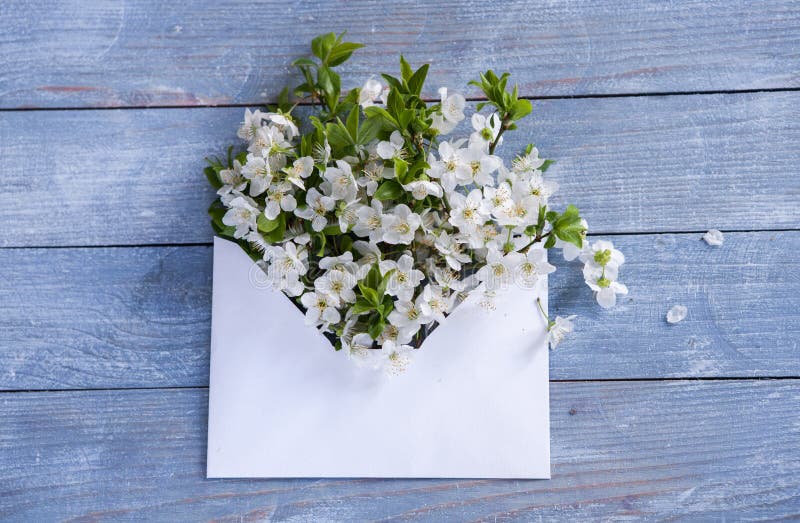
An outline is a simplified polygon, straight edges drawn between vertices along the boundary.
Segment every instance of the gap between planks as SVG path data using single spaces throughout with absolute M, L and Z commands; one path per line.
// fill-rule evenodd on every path
M 0 250 L 52 249 L 105 249 L 128 248 L 183 247 L 212 247 L 214 242 L 188 242 L 186 243 L 156 243 L 134 244 L 71 245 L 21 245 L 0 246 Z M 587 237 L 624 236 L 654 236 L 680 234 L 705 234 L 708 230 L 658 230 L 654 231 L 601 232 L 588 232 Z M 767 229 L 719 229 L 723 234 L 734 233 L 800 232 L 800 228 L 771 228 Z
M 800 91 L 799 87 L 784 87 L 782 88 L 741 89 L 717 90 L 679 91 L 662 91 L 631 93 L 593 93 L 570 95 L 521 96 L 518 98 L 534 101 L 583 99 L 626 98 L 649 97 L 685 96 L 702 96 L 727 94 L 731 95 L 740 94 L 771 93 L 796 92 Z M 71 111 L 126 110 L 161 109 L 191 109 L 214 108 L 238 108 L 261 107 L 274 103 L 274 101 L 267 101 L 260 103 L 205 104 L 183 105 L 146 105 L 110 106 L 50 107 L 22 107 L 6 108 L 0 107 L 0 113 L 7 112 Z M 486 101 L 486 97 L 466 97 L 466 102 L 481 102 Z M 296 105 L 303 107 L 315 105 L 308 102 L 300 102 Z M 435 99 L 423 98 L 426 103 L 435 103 L 439 101 Z
M 800 376 L 766 376 L 744 377 L 722 377 L 675 377 L 653 378 L 600 378 L 578 379 L 550 379 L 548 383 L 617 383 L 640 382 L 651 382 L 655 383 L 666 382 L 746 382 L 769 381 L 800 381 Z M 208 390 L 210 386 L 167 386 L 163 387 L 110 387 L 51 389 L 34 389 L 0 390 L 0 395 L 34 393 L 64 393 L 87 392 L 134 391 L 169 391 L 192 390 Z

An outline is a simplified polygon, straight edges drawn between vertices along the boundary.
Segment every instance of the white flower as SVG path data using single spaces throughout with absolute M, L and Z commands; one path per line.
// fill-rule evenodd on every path
M 470 137 L 470 145 L 474 144 L 486 149 L 488 148 L 490 143 L 497 139 L 500 131 L 501 123 L 497 113 L 494 113 L 488 118 L 478 113 L 473 113 L 471 120 L 472 125 L 475 132 Z
M 461 95 L 457 93 L 449 95 L 446 87 L 441 87 L 439 91 L 441 103 L 441 108 L 439 112 L 432 114 L 433 121 L 431 127 L 441 134 L 448 134 L 455 128 L 458 123 L 464 119 L 465 98 Z
M 455 124 L 461 121 L 466 117 L 464 115 L 465 99 L 460 93 L 455 93 L 448 95 L 448 91 L 446 87 L 442 87 L 437 91 L 440 95 L 441 105 L 441 112 L 444 119 L 451 123 Z
M 461 269 L 461 264 L 470 261 L 471 257 L 462 251 L 462 246 L 444 230 L 436 239 L 434 245 L 437 251 L 444 257 L 446 262 L 450 268 L 457 271 Z
M 486 216 L 482 210 L 482 192 L 478 189 L 474 189 L 466 196 L 460 193 L 451 193 L 448 198 L 451 210 L 449 221 L 453 226 L 457 227 L 463 231 L 468 232 L 483 224 L 486 220 Z
M 616 250 L 611 242 L 603 240 L 598 240 L 586 248 L 579 257 L 586 265 L 584 272 L 585 277 L 588 270 L 597 272 L 601 269 L 605 269 L 604 273 L 605 277 L 611 280 L 615 280 L 618 275 L 618 269 L 625 261 L 625 257 L 620 251 Z
M 383 205 L 379 200 L 375 199 L 371 201 L 371 206 L 364 206 L 358 209 L 357 213 L 358 219 L 353 229 L 354 234 L 362 237 L 369 236 L 370 242 L 375 243 L 379 242 L 383 240 L 383 222 L 384 218 L 383 211 Z
M 312 221 L 312 229 L 318 232 L 323 230 L 327 224 L 327 220 L 326 213 L 332 210 L 335 205 L 335 200 L 329 196 L 324 196 L 318 192 L 316 188 L 311 188 L 306 195 L 307 208 L 303 209 L 295 209 L 295 214 L 299 217 Z
M 545 160 L 538 157 L 538 149 L 532 146 L 530 152 L 524 155 L 518 156 L 512 163 L 512 167 L 515 173 L 519 173 L 520 174 L 533 172 L 544 164 Z
M 299 130 L 289 116 L 278 113 L 268 113 L 268 118 L 280 131 L 286 135 L 286 139 L 290 140 L 299 135 Z
M 390 136 L 390 141 L 382 141 L 377 144 L 377 153 L 383 160 L 388 160 L 402 157 L 404 141 L 399 131 L 394 131 Z
M 344 351 L 357 366 L 373 369 L 379 368 L 384 363 L 380 360 L 385 356 L 381 350 L 373 349 L 372 347 L 374 343 L 373 339 L 366 333 L 359 333 L 354 335 L 349 342 L 344 339 L 342 341 Z
M 220 170 L 218 174 L 220 180 L 223 184 L 216 193 L 219 195 L 226 195 L 234 191 L 241 192 L 245 187 L 247 182 L 242 172 L 242 166 L 240 162 L 234 159 L 232 168 Z
M 456 124 L 453 123 L 446 120 L 440 112 L 436 112 L 430 117 L 432 118 L 431 129 L 435 131 L 439 134 L 444 135 L 448 134 L 455 128 Z
M 256 220 L 260 212 L 256 205 L 253 201 L 242 196 L 237 196 L 229 203 L 229 209 L 225 214 L 222 219 L 224 225 L 235 227 L 234 238 L 241 238 L 248 234 L 251 230 L 257 230 Z
M 321 293 L 328 296 L 332 299 L 335 306 L 339 306 L 341 302 L 350 303 L 355 302 L 356 298 L 353 288 L 356 284 L 356 280 L 353 274 L 347 271 L 338 269 L 327 271 L 322 277 L 316 279 L 314 283 L 317 293 Z
M 435 160 L 431 153 L 429 163 L 432 167 L 426 172 L 430 177 L 441 180 L 441 184 L 446 192 L 450 192 L 460 183 L 464 183 L 470 180 L 472 175 L 470 166 L 464 162 L 458 149 L 452 144 L 448 142 L 443 142 L 438 146 L 439 160 Z
M 551 196 L 558 190 L 558 184 L 550 180 L 545 180 L 539 171 L 535 171 L 527 180 L 519 180 L 514 186 L 514 190 L 519 192 L 525 196 L 533 196 L 539 205 L 546 205 L 550 196 Z
M 304 293 L 301 297 L 301 302 L 306 309 L 305 322 L 308 325 L 326 325 L 330 323 L 338 323 L 341 317 L 339 311 L 335 308 L 333 299 L 329 296 L 323 293 L 316 291 Z
M 328 167 L 322 175 L 331 185 L 331 195 L 334 199 L 350 201 L 356 198 L 357 188 L 356 182 L 351 170 L 351 166 L 346 162 L 338 159 L 336 162 L 337 167 Z
M 487 290 L 495 290 L 503 287 L 512 282 L 514 276 L 514 272 L 523 257 L 522 253 L 514 252 L 506 254 L 496 249 L 489 249 L 486 256 L 486 264 L 479 269 L 477 273 L 478 279 L 485 284 Z
M 574 331 L 574 326 L 572 322 L 575 319 L 576 315 L 572 315 L 565 318 L 557 315 L 555 320 L 551 322 L 548 328 L 547 340 L 551 349 L 555 349 L 560 342 L 570 333 Z
M 380 272 L 384 276 L 391 271 L 388 278 L 386 292 L 391 295 L 396 296 L 400 299 L 410 300 L 416 287 L 424 278 L 422 271 L 413 268 L 414 262 L 413 258 L 407 254 L 403 254 L 397 262 L 390 260 L 384 260 L 379 263 Z
M 412 212 L 408 206 L 401 204 L 395 207 L 389 214 L 384 215 L 383 220 L 383 228 L 384 232 L 383 241 L 390 244 L 409 244 L 413 241 L 415 231 L 421 226 L 421 219 L 419 215 Z
M 586 284 L 594 291 L 597 302 L 602 307 L 608 309 L 616 306 L 616 294 L 625 295 L 629 292 L 627 287 L 621 283 L 615 280 L 616 274 L 613 275 L 609 274 L 611 267 L 599 268 L 588 263 L 584 266 L 584 276 Z
M 453 271 L 446 268 L 436 268 L 434 271 L 434 278 L 441 287 L 446 290 L 453 290 L 457 292 L 461 292 L 465 290 L 467 286 L 465 281 L 458 278 L 458 274 Z
M 365 166 L 360 177 L 356 180 L 358 185 L 365 188 L 368 196 L 374 195 L 381 179 L 394 177 L 394 173 L 393 169 L 387 169 L 382 162 L 368 162 Z
M 353 260 L 353 252 L 347 251 L 341 255 L 334 257 L 324 257 L 319 262 L 320 269 L 327 270 L 342 270 L 355 274 L 358 268 L 357 264 Z
M 389 322 L 399 328 L 406 328 L 413 332 L 419 331 L 420 325 L 430 323 L 430 319 L 422 311 L 418 304 L 410 301 L 400 300 L 395 302 L 393 311 L 388 316 Z
M 460 149 L 459 152 L 461 159 L 469 168 L 469 178 L 459 180 L 460 184 L 474 183 L 479 186 L 494 184 L 494 180 L 491 175 L 502 165 L 502 161 L 499 157 L 489 154 L 480 146 L 472 145 L 465 149 Z
M 267 219 L 272 220 L 276 218 L 280 213 L 281 209 L 288 212 L 295 210 L 296 206 L 296 200 L 293 195 L 288 192 L 291 190 L 291 185 L 286 182 L 274 185 L 267 191 L 266 206 L 264 213 Z
M 511 199 L 512 197 L 512 191 L 510 185 L 506 182 L 501 182 L 497 187 L 487 186 L 489 185 L 483 187 L 483 193 L 484 197 L 483 204 L 483 211 L 487 214 L 496 214 L 496 211 L 505 207 L 513 203 Z
M 501 236 L 496 222 L 488 222 L 483 225 L 479 226 L 469 233 L 466 239 L 470 247 L 477 249 L 487 247 L 493 247 L 497 249 L 502 248 L 504 241 L 507 238 Z
M 453 305 L 454 299 L 454 295 L 445 296 L 443 289 L 439 285 L 427 284 L 422 293 L 418 299 L 419 307 L 422 315 L 432 321 L 434 320 L 441 323 L 445 320 L 445 315 L 449 313 Z
M 493 214 L 497 221 L 498 225 L 512 227 L 531 225 L 535 224 L 538 219 L 539 203 L 535 198 L 514 193 L 512 199 L 503 206 L 495 208 Z
M 360 267 L 366 266 L 368 269 L 382 258 L 382 253 L 379 247 L 373 243 L 370 243 L 362 240 L 358 240 L 354 242 L 353 246 L 360 255 L 362 257 L 357 261 Z
M 346 232 L 358 222 L 358 210 L 364 206 L 357 198 L 350 201 L 340 201 L 336 210 L 336 214 L 338 218 L 341 232 Z
M 384 347 L 397 345 L 398 344 L 402 345 L 410 343 L 414 334 L 411 329 L 398 327 L 392 324 L 387 324 L 382 332 L 377 339 L 378 343 Z
M 237 136 L 246 140 L 252 140 L 256 135 L 258 130 L 261 126 L 264 116 L 259 109 L 253 112 L 248 109 L 245 109 L 244 121 L 237 132 Z
M 312 174 L 314 163 L 313 158 L 307 156 L 296 159 L 293 163 L 291 167 L 284 168 L 284 171 L 287 175 L 287 180 L 301 189 L 305 190 L 305 186 L 303 180 Z
M 373 78 L 369 78 L 365 83 L 359 92 L 358 104 L 363 108 L 366 108 L 375 105 L 375 100 L 380 99 L 383 89 L 382 84 Z
M 285 243 L 282 247 L 277 245 L 270 245 L 266 247 L 265 254 L 265 259 L 269 259 L 268 275 L 276 287 L 291 296 L 299 296 L 305 289 L 303 283 L 298 279 L 308 271 L 307 262 L 307 251 L 303 249 L 298 250 L 297 245 L 290 241 Z
M 546 275 L 553 272 L 557 269 L 547 261 L 547 253 L 545 249 L 531 248 L 524 254 L 524 258 L 520 262 L 516 269 L 517 283 L 527 287 L 531 287 L 536 284 L 540 276 Z
M 248 152 L 265 157 L 265 158 L 275 154 L 281 154 L 292 148 L 291 145 L 286 139 L 283 133 L 276 127 L 271 126 L 265 126 L 258 129 L 248 148 Z
M 434 182 L 420 180 L 411 182 L 403 186 L 404 190 L 411 192 L 413 197 L 417 200 L 422 200 L 430 195 L 439 198 L 443 197 L 443 191 L 441 186 Z
M 247 154 L 246 163 L 242 169 L 243 176 L 251 181 L 250 191 L 249 192 L 251 196 L 257 196 L 263 193 L 272 181 L 272 168 L 268 160 L 259 155 L 253 154 Z
M 723 244 L 724 240 L 724 236 L 722 232 L 716 229 L 712 229 L 703 235 L 703 239 L 708 245 L 713 246 L 719 246 Z
M 404 344 L 390 343 L 384 342 L 381 349 L 381 353 L 384 357 L 384 369 L 387 374 L 392 375 L 397 375 L 403 372 L 410 363 L 414 348 Z M 388 326 L 387 329 L 391 328 L 393 326 Z

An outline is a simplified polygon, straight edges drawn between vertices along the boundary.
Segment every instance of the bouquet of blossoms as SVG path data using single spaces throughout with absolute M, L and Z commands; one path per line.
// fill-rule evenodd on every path
M 559 211 L 547 206 L 558 185 L 545 175 L 551 161 L 540 158 L 536 146 L 529 145 L 508 165 L 495 153 L 505 134 L 533 110 L 530 101 L 518 98 L 517 87 L 508 88 L 508 73 L 499 76 L 489 70 L 472 82 L 485 96 L 465 125 L 471 131 L 467 138 L 447 138 L 465 118 L 466 98 L 445 88 L 439 89 L 440 99 L 432 103 L 421 98 L 429 64 L 414 69 L 400 56 L 400 75 L 369 79 L 361 87 L 342 93 L 336 68 L 362 46 L 331 33 L 312 40 L 313 58 L 300 58 L 293 63 L 303 78 L 301 85 L 283 90 L 276 105 L 267 112 L 246 110 L 238 135 L 245 142 L 240 152 L 230 147 L 226 161 L 210 160 L 206 175 L 219 194 L 209 211 L 216 234 L 236 241 L 256 261 L 269 285 L 284 292 L 305 314 L 306 322 L 325 333 L 335 347 L 368 362 L 384 362 L 401 368 L 426 337 L 469 293 L 480 293 L 482 303 L 491 309 L 493 296 L 509 285 L 529 286 L 556 269 L 547 261 L 546 249 L 561 248 L 566 259 L 584 261 L 583 275 L 600 305 L 610 308 L 627 288 L 616 280 L 625 257 L 608 241 L 586 242 L 587 225 L 573 205 Z M 548 320 L 549 342 L 554 347 L 572 327 L 571 317 Z

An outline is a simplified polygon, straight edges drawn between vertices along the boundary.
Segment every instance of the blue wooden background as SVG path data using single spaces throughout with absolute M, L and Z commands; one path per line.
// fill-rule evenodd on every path
M 4 0 L 0 15 L 0 518 L 8 521 L 110 521 L 140 519 L 169 521 L 348 520 L 502 521 L 623 519 L 748 520 L 800 518 L 800 34 L 800 4 L 790 1 L 456 1 L 334 2 L 99 0 Z M 533 138 L 544 155 L 559 160 L 552 169 L 567 198 L 579 205 L 596 233 L 612 239 L 629 257 L 622 274 L 632 293 L 612 312 L 592 305 L 577 271 L 561 270 L 551 280 L 551 301 L 558 313 L 579 313 L 576 335 L 551 355 L 552 481 L 441 480 L 204 480 L 211 275 L 211 231 L 204 211 L 213 196 L 201 173 L 204 158 L 232 142 L 243 108 L 270 101 L 289 77 L 288 62 L 304 53 L 311 36 L 344 29 L 367 46 L 344 69 L 348 88 L 372 74 L 395 69 L 399 52 L 413 63 L 431 62 L 431 98 L 440 84 L 477 96 L 465 83 L 486 66 L 513 72 L 523 94 L 534 100 L 535 114 L 507 143 L 505 152 Z M 689 317 L 675 327 L 665 324 L 664 313 L 676 303 L 688 305 Z M 725 245 L 712 249 L 699 239 L 712 226 L 726 232 Z

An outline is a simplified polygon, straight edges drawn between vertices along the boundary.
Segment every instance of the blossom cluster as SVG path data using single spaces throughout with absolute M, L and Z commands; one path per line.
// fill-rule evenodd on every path
M 312 42 L 313 58 L 294 62 L 305 80 L 291 94 L 320 108 L 318 114 L 309 116 L 302 132 L 285 90 L 278 105 L 269 111 L 247 110 L 238 134 L 247 147 L 236 155 L 230 149 L 227 162 L 212 161 L 206 172 L 219 197 L 209 210 L 216 233 L 236 240 L 261 265 L 271 285 L 291 298 L 305 311 L 306 322 L 328 334 L 335 346 L 364 363 L 400 371 L 425 337 L 470 293 L 479 292 L 488 308 L 494 295 L 510 284 L 531 287 L 556 268 L 547 261 L 546 248 L 561 247 L 566 258 L 584 261 L 584 276 L 601 306 L 613 307 L 617 295 L 628 291 L 617 279 L 624 256 L 607 241 L 585 242 L 586 224 L 572 205 L 560 213 L 549 208 L 549 200 L 559 186 L 545 175 L 551 162 L 540 157 L 537 148 L 531 144 L 508 164 L 494 152 L 506 133 L 531 112 L 531 104 L 506 87 L 508 76 L 486 72 L 474 84 L 484 91 L 491 112 L 465 115 L 467 104 L 464 97 L 443 87 L 435 104 L 420 99 L 428 65 L 414 71 L 401 56 L 401 77 L 369 78 L 361 88 L 342 94 L 334 68 L 360 46 L 329 33 Z M 567 331 L 564 318 L 548 322 L 554 347 Z M 446 138 L 460 125 L 472 128 L 466 138 Z

